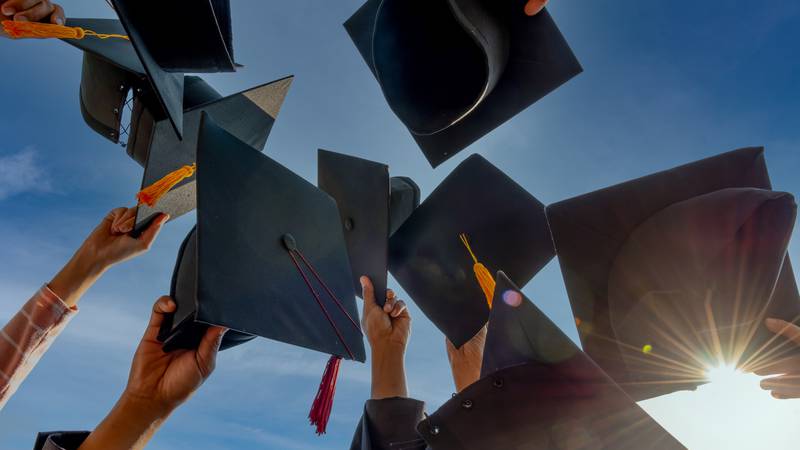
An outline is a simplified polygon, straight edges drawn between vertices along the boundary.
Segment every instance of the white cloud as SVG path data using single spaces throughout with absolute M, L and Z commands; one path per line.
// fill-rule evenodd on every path
M 27 192 L 48 192 L 52 189 L 49 177 L 45 170 L 38 163 L 38 154 L 33 148 L 28 147 L 18 152 L 10 155 L 0 156 L 0 200 L 3 200 L 14 195 Z

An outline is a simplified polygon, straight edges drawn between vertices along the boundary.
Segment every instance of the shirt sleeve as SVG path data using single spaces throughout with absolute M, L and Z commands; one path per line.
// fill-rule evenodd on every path
M 77 308 L 68 306 L 45 284 L 0 331 L 0 411 L 70 320 L 77 312 Z
M 81 432 L 53 432 L 39 433 L 33 450 L 77 450 L 91 433 L 87 431 L 83 431 Z
M 364 413 L 355 433 L 351 446 L 351 450 L 383 450 L 396 449 L 423 450 L 427 447 L 425 442 L 416 431 L 417 424 L 424 419 L 424 402 L 406 398 L 390 398 L 379 400 L 368 400 L 365 406 Z

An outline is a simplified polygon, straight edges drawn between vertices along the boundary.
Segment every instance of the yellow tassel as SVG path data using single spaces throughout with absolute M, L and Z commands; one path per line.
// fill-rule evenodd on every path
M 61 25 L 44 23 L 6 20 L 2 22 L 3 29 L 8 36 L 15 39 L 22 38 L 48 38 L 71 39 L 82 39 L 87 36 L 93 36 L 100 39 L 115 38 L 129 40 L 128 36 L 116 34 L 103 34 L 99 33 L 79 27 L 70 27 Z
M 496 282 L 487 268 L 481 263 L 478 260 L 470 246 L 467 236 L 462 233 L 459 237 L 471 256 L 474 262 L 473 269 L 477 280 L 485 296 L 490 309 L 492 308 L 492 306 Z
M 164 177 L 156 182 L 140 191 L 136 196 L 139 205 L 145 204 L 152 208 L 157 204 L 161 197 L 171 190 L 176 185 L 185 179 L 191 177 L 196 172 L 196 164 L 183 166 L 179 169 L 168 174 Z

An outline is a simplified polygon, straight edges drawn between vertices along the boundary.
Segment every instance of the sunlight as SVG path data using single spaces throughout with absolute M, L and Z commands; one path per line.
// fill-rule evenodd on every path
M 731 387 L 738 385 L 741 386 L 748 386 L 752 383 L 747 375 L 738 370 L 733 366 L 726 365 L 709 369 L 706 373 L 706 377 L 710 384 L 718 385 L 725 385 Z
M 737 370 L 732 366 L 724 365 L 706 370 L 707 383 L 694 391 L 683 391 L 640 402 L 640 406 L 650 414 L 675 437 L 691 450 L 745 450 L 768 448 L 772 450 L 795 449 L 800 438 L 800 429 L 796 425 L 800 420 L 800 400 L 777 400 L 771 397 L 770 393 L 760 388 L 762 377 Z

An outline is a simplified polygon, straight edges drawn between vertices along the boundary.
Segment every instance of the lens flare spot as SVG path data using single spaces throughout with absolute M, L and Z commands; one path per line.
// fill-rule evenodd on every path
M 522 295 L 518 292 L 512 290 L 508 290 L 503 293 L 502 297 L 504 302 L 508 305 L 512 307 L 519 307 L 522 303 Z
M 647 344 L 642 347 L 642 353 L 646 354 L 647 355 L 651 354 L 653 350 L 653 346 L 649 344 Z

